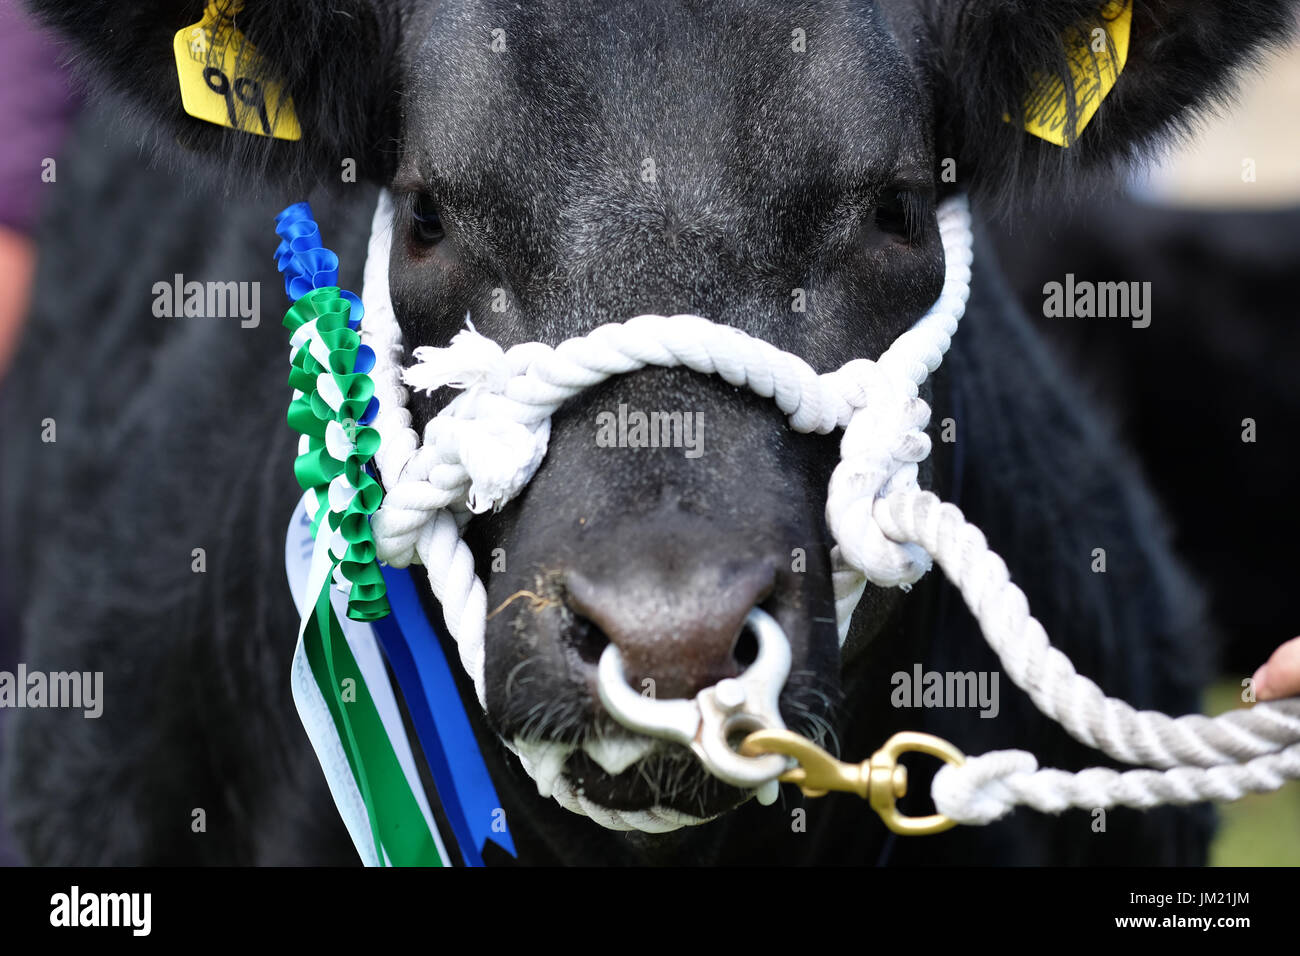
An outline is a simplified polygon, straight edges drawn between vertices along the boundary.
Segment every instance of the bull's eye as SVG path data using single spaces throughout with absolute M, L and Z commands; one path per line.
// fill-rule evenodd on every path
M 875 224 L 881 231 L 896 237 L 905 239 L 908 234 L 907 209 L 904 190 L 886 190 L 877 201 L 875 212 Z
M 925 199 L 915 192 L 905 189 L 886 189 L 878 197 L 875 208 L 875 225 L 882 232 L 903 243 L 914 243 L 920 239 L 927 211 Z
M 445 232 L 440 215 L 431 198 L 423 194 L 418 194 L 415 200 L 412 213 L 412 232 L 414 240 L 420 245 L 431 246 L 444 238 Z

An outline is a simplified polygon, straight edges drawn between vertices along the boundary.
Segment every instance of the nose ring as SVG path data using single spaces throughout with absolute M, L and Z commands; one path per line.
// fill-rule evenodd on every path
M 691 749 L 709 772 L 725 782 L 745 790 L 773 781 L 790 767 L 789 759 L 777 754 L 746 757 L 731 745 L 756 730 L 785 727 L 779 712 L 779 696 L 791 669 L 790 643 L 778 621 L 757 607 L 749 612 L 745 625 L 757 638 L 758 655 L 751 665 L 737 678 L 727 678 L 700 691 L 694 698 L 660 700 L 637 693 L 627 682 L 622 654 L 612 642 L 606 646 L 599 661 L 597 687 L 602 704 L 620 724 L 646 735 L 679 743 Z

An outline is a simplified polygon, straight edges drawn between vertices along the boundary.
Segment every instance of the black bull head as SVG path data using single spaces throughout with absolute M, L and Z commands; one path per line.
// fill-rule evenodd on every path
M 1044 72 L 1066 76 L 1061 36 L 1096 11 L 1096 2 L 653 3 L 246 3 L 237 22 L 292 97 L 305 135 L 297 144 L 232 133 L 185 117 L 175 101 L 173 65 L 151 52 L 198 14 L 162 4 L 40 2 L 41 13 L 80 42 L 101 74 L 133 95 L 186 145 L 227 158 L 230 180 L 338 181 L 340 164 L 392 189 L 396 206 L 390 270 L 391 296 L 407 346 L 445 345 L 470 313 L 479 331 L 503 344 L 560 341 L 643 312 L 703 314 L 801 356 L 820 373 L 881 352 L 934 302 L 945 274 L 934 209 L 959 189 L 990 210 L 1082 185 L 1177 125 L 1286 24 L 1285 3 L 1248 2 L 1223 11 L 1176 0 L 1134 1 L 1131 43 L 1123 76 L 1079 141 L 1064 149 L 1027 135 L 1016 121 L 1026 91 Z M 566 770 L 596 803 L 629 810 L 661 805 L 704 817 L 726 810 L 743 798 L 673 749 L 654 749 L 627 766 L 625 733 L 604 713 L 595 690 L 596 661 L 609 641 L 622 650 L 632 686 L 682 698 L 744 670 L 755 651 L 743 622 L 756 606 L 779 621 L 792 647 L 792 672 L 780 703 L 790 727 L 834 744 L 837 727 L 870 740 L 881 709 L 863 696 L 888 694 L 878 668 L 918 655 L 934 592 L 868 589 L 843 650 L 837 639 L 824 508 L 837 437 L 794 434 L 772 402 L 687 370 L 645 369 L 587 390 L 555 415 L 547 458 L 525 492 L 499 513 L 474 518 L 466 533 L 488 587 L 487 720 L 502 737 L 572 744 Z M 966 321 L 995 324 L 1010 307 L 978 283 Z M 941 447 L 921 484 L 951 485 L 953 457 Z M 417 431 L 450 397 L 442 392 L 411 399 Z M 640 414 L 682 440 L 654 443 L 630 437 Z M 1015 379 L 1018 371 L 966 366 L 943 374 Z M 523 812 L 559 828 L 554 806 Z M 121 24 L 110 46 L 98 25 Z M 952 408 L 935 395 L 936 422 Z

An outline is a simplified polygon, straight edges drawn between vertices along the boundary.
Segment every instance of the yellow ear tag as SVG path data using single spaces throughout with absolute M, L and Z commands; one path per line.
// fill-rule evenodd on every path
M 200 21 L 177 32 L 174 37 L 174 50 L 184 111 L 192 116 L 211 123 L 260 135 L 289 140 L 300 140 L 301 132 L 291 99 L 284 95 L 279 83 L 268 80 L 258 53 L 234 25 L 233 16 L 242 6 L 241 0 L 224 4 L 217 10 L 219 0 L 208 3 Z
M 1066 90 L 1063 81 L 1056 75 L 1035 77 L 1024 106 L 1024 127 L 1030 133 L 1059 146 L 1067 147 L 1074 142 L 1098 110 L 1102 100 L 1112 89 L 1126 63 L 1130 36 L 1132 0 L 1108 0 L 1095 17 L 1066 30 L 1062 37 L 1075 91 L 1076 125 L 1072 133 L 1067 136 Z

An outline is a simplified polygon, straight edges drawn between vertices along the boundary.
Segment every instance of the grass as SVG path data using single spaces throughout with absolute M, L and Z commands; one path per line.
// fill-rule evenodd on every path
M 1249 795 L 1233 803 L 1219 804 L 1220 826 L 1210 852 L 1210 866 L 1300 866 L 1300 781 L 1292 781 L 1273 793 Z M 1223 680 L 1211 687 L 1206 699 L 1207 713 L 1217 715 L 1238 707 L 1247 706 L 1240 701 L 1241 688 L 1235 680 Z

